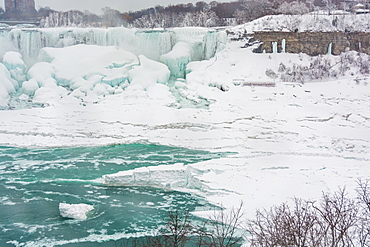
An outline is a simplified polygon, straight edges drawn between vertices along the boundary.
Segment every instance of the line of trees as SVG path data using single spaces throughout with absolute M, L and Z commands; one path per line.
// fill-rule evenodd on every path
M 350 198 L 344 188 L 331 194 L 325 192 L 318 202 L 299 199 L 295 198 L 291 207 L 287 202 L 273 207 L 269 210 L 258 210 L 255 219 L 248 222 L 247 229 L 251 234 L 251 239 L 250 246 L 254 247 L 271 246 L 280 246 L 303 247 L 309 246 L 322 247 L 370 247 L 370 187 L 369 181 L 364 182 L 360 181 L 357 190 L 357 198 Z
M 126 241 L 117 241 L 114 246 L 127 247 L 145 246 L 152 247 L 231 247 L 240 246 L 245 242 L 251 247 L 370 247 L 370 179 L 365 181 L 358 180 L 357 197 L 351 198 L 343 188 L 333 193 L 323 193 L 321 198 L 317 201 L 312 201 L 294 198 L 292 202 L 274 206 L 268 210 L 257 210 L 255 219 L 244 221 L 243 203 L 227 212 L 221 210 L 215 210 L 213 214 L 201 224 L 194 225 L 190 218 L 189 212 L 177 211 L 170 211 L 165 219 L 165 226 L 156 237 L 148 237 L 140 240 Z
M 228 212 L 221 210 L 216 210 L 210 215 L 208 219 L 199 224 L 195 225 L 192 222 L 191 217 L 188 211 L 169 211 L 165 220 L 165 226 L 160 230 L 158 235 L 153 237 L 147 237 L 143 239 L 126 240 L 116 241 L 115 243 L 115 247 L 137 247 L 141 246 L 152 247 L 217 247 L 234 247 L 242 245 L 245 231 L 239 229 L 242 229 L 243 210 L 243 202 L 237 208 L 233 208 Z
M 66 12 L 57 12 L 47 7 L 41 8 L 38 12 L 38 16 L 42 17 L 41 26 L 45 27 L 66 26 L 120 26 L 144 28 L 154 28 L 161 27 L 163 28 L 185 26 L 206 26 L 204 27 L 230 25 L 243 23 L 266 15 L 283 14 L 301 14 L 318 9 L 344 9 L 348 8 L 348 1 L 342 0 L 239 0 L 231 2 L 223 3 L 215 1 L 208 3 L 200 1 L 195 4 L 190 3 L 184 4 L 170 5 L 166 7 L 158 5 L 154 7 L 138 11 L 122 12 L 106 7 L 102 9 L 102 15 L 97 15 L 86 11 L 84 12 L 73 10 Z

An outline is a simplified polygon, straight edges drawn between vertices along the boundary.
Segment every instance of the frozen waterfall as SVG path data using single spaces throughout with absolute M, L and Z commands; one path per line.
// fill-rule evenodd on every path
M 31 99 L 38 104 L 51 104 L 54 99 L 58 99 L 68 94 L 67 90 L 73 90 L 70 94 L 78 98 L 85 97 L 92 98 L 103 97 L 108 94 L 117 94 L 126 88 L 128 84 L 139 87 L 145 90 L 158 83 L 166 84 L 171 76 L 175 78 L 184 78 L 187 64 L 192 61 L 197 61 L 212 58 L 216 52 L 222 49 L 227 42 L 227 33 L 205 28 L 181 28 L 153 30 L 128 29 L 122 27 L 112 28 L 8 28 L 0 29 L 0 54 L 4 54 L 0 70 L 0 78 L 4 78 L 0 84 L 0 107 L 14 107 L 9 103 L 15 96 L 15 101 L 27 101 Z M 94 92 L 93 97 L 90 91 Z
M 182 28 L 151 30 L 129 29 L 121 27 L 115 28 L 21 28 L 12 28 L 0 30 L 0 37 L 4 41 L 12 43 L 19 51 L 26 61 L 31 61 L 36 59 L 41 48 L 48 47 L 59 48 L 79 44 L 84 44 L 104 46 L 117 46 L 127 51 L 129 51 L 137 55 L 144 55 L 149 58 L 158 61 L 160 56 L 170 52 L 177 42 L 185 42 L 192 48 L 190 56 L 192 61 L 197 60 L 208 59 L 214 56 L 215 52 L 223 47 L 227 39 L 226 33 L 204 28 Z

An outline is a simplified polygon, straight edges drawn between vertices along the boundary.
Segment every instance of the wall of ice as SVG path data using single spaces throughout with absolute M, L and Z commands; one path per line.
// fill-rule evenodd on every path
M 204 28 L 179 28 L 164 30 L 151 30 L 129 29 L 121 27 L 115 28 L 47 28 L 43 29 L 35 28 L 25 28 L 21 29 L 17 28 L 0 30 L 0 38 L 10 42 L 19 50 L 25 60 L 36 59 L 41 48 L 48 47 L 59 48 L 79 44 L 84 44 L 104 46 L 117 46 L 138 55 L 144 55 L 149 58 L 158 61 L 161 55 L 165 54 L 171 51 L 175 44 L 181 41 L 188 43 L 192 50 L 190 55 L 192 60 L 197 60 L 208 59 L 214 56 L 215 52 L 223 47 L 226 42 L 226 33 Z

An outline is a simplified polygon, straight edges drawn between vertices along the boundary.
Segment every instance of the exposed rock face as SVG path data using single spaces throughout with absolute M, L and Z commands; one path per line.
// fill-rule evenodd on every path
M 285 51 L 288 53 L 305 53 L 309 55 L 327 54 L 329 50 L 334 55 L 338 55 L 348 49 L 370 54 L 370 33 L 360 32 L 304 32 L 300 33 L 288 32 L 255 32 L 254 37 L 251 41 L 260 41 L 264 43 L 254 52 L 264 52 L 271 53 L 273 50 L 273 42 L 277 42 L 277 52 L 281 52 L 283 49 L 283 40 L 285 40 Z

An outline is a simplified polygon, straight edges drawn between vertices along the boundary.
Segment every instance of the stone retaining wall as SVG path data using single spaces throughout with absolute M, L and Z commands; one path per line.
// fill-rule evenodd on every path
M 277 42 L 277 52 L 282 52 L 284 40 L 285 40 L 285 51 L 288 53 L 304 53 L 311 55 L 328 54 L 330 44 L 331 48 L 331 54 L 338 55 L 348 49 L 370 54 L 370 33 L 360 32 L 347 32 L 349 33 L 341 32 L 305 32 L 301 33 L 287 32 L 255 32 L 254 37 L 251 41 L 260 41 L 264 43 L 254 52 L 262 52 L 273 53 L 273 42 Z

